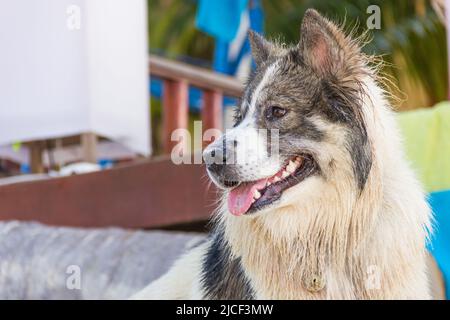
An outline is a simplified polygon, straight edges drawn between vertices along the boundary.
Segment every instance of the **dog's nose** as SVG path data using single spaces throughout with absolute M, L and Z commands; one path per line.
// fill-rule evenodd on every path
M 221 151 L 221 149 L 217 148 L 206 149 L 203 155 L 204 160 L 209 171 L 217 176 L 221 176 L 224 170 L 226 163 L 226 151 L 224 147 Z
M 218 177 L 222 177 L 225 169 L 225 164 L 220 164 L 212 163 L 207 165 L 207 169 L 216 176 Z
M 237 141 L 233 139 L 223 138 L 215 141 L 207 146 L 203 153 L 203 159 L 207 164 L 211 162 L 211 160 L 216 160 L 216 162 L 225 162 L 226 158 L 227 152 L 233 151 L 237 146 Z
M 208 170 L 218 176 L 221 176 L 227 164 L 231 164 L 232 160 L 228 155 L 233 155 L 237 146 L 237 141 L 233 139 L 224 139 L 208 146 L 205 150 L 203 154 L 203 158 L 207 166 Z

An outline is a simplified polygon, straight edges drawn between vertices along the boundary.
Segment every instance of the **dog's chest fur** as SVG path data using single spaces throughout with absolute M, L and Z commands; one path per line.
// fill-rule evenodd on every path
M 262 256 L 251 255 L 250 260 L 259 260 L 259 262 L 249 261 L 249 258 L 233 257 L 231 248 L 225 239 L 223 231 L 218 231 L 212 235 L 209 246 L 203 260 L 201 281 L 205 298 L 210 299 L 241 299 L 245 300 L 252 299 L 324 299 L 328 298 L 341 299 L 356 299 L 355 293 L 359 291 L 353 286 L 351 281 L 344 272 L 335 271 L 323 266 L 326 270 L 319 271 L 316 267 L 309 270 L 301 270 L 306 267 L 301 262 L 293 267 L 291 258 L 287 260 L 280 256 L 278 248 L 263 245 Z M 358 298 L 367 298 L 364 294 Z M 293 252 L 292 256 L 297 255 Z M 337 297 L 336 292 L 340 293 Z
M 211 299 L 389 299 L 428 298 L 428 293 L 422 257 L 421 238 L 404 244 L 405 249 L 394 243 L 387 247 L 384 239 L 389 233 L 400 232 L 399 221 L 382 217 L 373 234 L 363 242 L 355 241 L 359 244 L 364 243 L 364 249 L 343 245 L 343 251 L 328 244 L 325 238 L 320 239 L 320 234 L 328 233 L 319 229 L 300 240 L 288 239 L 284 242 L 273 238 L 254 220 L 229 217 L 219 223 L 210 240 L 210 244 L 204 253 L 201 269 L 201 286 L 204 297 Z M 279 226 L 276 230 L 284 230 L 284 237 L 288 233 L 287 228 Z M 329 243 L 337 242 L 330 237 Z

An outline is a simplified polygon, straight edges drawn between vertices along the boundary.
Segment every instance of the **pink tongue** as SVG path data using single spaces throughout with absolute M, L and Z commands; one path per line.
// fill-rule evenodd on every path
M 264 188 L 269 178 L 265 178 L 257 181 L 253 183 L 244 183 L 237 187 L 232 190 L 231 191 L 228 198 L 228 206 L 229 210 L 232 214 L 236 216 L 240 216 L 246 213 L 249 209 L 252 204 L 254 190 L 259 190 Z

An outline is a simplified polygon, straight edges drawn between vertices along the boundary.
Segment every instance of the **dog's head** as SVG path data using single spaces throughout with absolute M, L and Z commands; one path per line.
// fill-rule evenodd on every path
M 250 33 L 252 52 L 257 68 L 249 80 L 236 115 L 235 126 L 205 149 L 204 156 L 209 176 L 220 187 L 225 189 L 229 211 L 235 215 L 263 212 L 277 207 L 288 206 L 294 202 L 308 201 L 323 188 L 335 183 L 337 179 L 353 180 L 352 186 L 356 193 L 364 188 L 371 166 L 371 151 L 363 114 L 364 94 L 363 78 L 370 73 L 358 45 L 348 37 L 335 25 L 313 10 L 308 10 L 305 14 L 301 28 L 301 38 L 297 46 L 287 47 L 272 43 L 255 33 Z

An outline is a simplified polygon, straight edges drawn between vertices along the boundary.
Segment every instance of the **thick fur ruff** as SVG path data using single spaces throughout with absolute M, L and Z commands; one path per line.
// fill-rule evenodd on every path
M 280 201 L 256 214 L 236 216 L 230 214 L 226 204 L 229 191 L 225 190 L 222 203 L 215 215 L 215 229 L 207 240 L 193 248 L 177 261 L 169 272 L 133 297 L 139 299 L 417 299 L 430 299 L 427 275 L 425 241 L 430 228 L 430 211 L 423 191 L 404 157 L 399 132 L 385 92 L 380 88 L 375 71 L 367 66 L 367 59 L 360 52 L 357 44 L 341 32 L 339 28 L 312 10 L 307 10 L 302 27 L 302 39 L 296 48 L 284 48 L 253 36 L 252 49 L 261 73 L 247 88 L 248 102 L 246 114 L 252 111 L 254 100 L 263 99 L 264 82 L 270 83 L 271 77 L 287 86 L 289 77 L 294 78 L 294 67 L 285 67 L 296 55 L 294 50 L 300 50 L 302 72 L 313 69 L 311 79 L 304 83 L 329 83 L 318 95 L 324 96 L 329 90 L 348 106 L 344 119 L 329 116 L 330 111 L 326 109 L 308 112 L 308 120 L 314 130 L 294 137 L 302 142 L 301 148 L 309 151 L 315 156 L 321 172 L 284 191 Z M 279 87 L 277 96 L 283 97 L 283 88 Z

